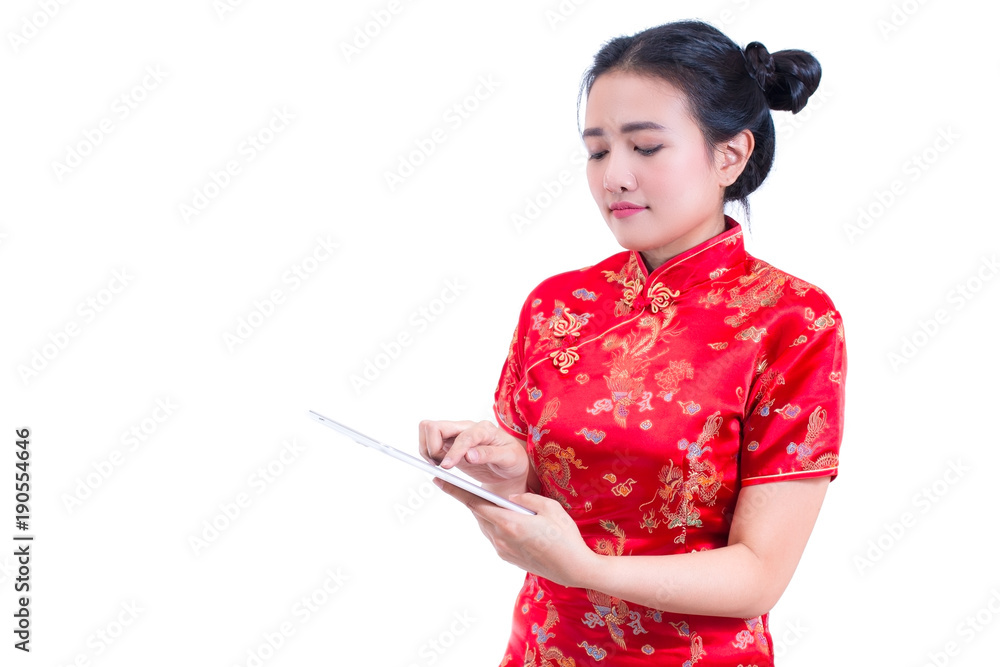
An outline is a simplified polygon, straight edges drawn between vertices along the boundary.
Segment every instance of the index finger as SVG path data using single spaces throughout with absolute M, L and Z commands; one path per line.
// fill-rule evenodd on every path
M 463 425 L 467 425 L 448 442 L 446 440 L 444 448 L 446 454 L 439 465 L 446 469 L 452 467 L 464 458 L 469 450 L 495 441 L 497 429 L 492 423 L 486 421 L 474 422 L 462 422 Z
M 430 462 L 439 465 L 451 447 L 455 438 L 470 426 L 471 422 L 440 421 L 422 420 L 419 424 L 419 452 L 421 456 Z

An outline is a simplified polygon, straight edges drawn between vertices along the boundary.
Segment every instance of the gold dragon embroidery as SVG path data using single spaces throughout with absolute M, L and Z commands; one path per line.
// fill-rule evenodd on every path
M 723 422 L 721 413 L 717 411 L 708 418 L 697 440 L 693 443 L 683 439 L 678 442 L 678 447 L 687 451 L 686 455 L 688 472 L 686 480 L 680 465 L 676 466 L 672 461 L 662 467 L 658 476 L 661 485 L 652 499 L 641 505 L 640 509 L 652 503 L 658 498 L 662 501 L 658 510 L 651 510 L 643 514 L 640 526 L 651 533 L 664 522 L 667 528 L 680 528 L 681 532 L 674 539 L 674 543 L 685 544 L 687 527 L 700 527 L 702 523 L 698 503 L 709 507 L 714 505 L 718 491 L 722 486 L 722 478 L 711 461 L 701 459 L 701 455 L 712 450 L 707 443 L 718 434 Z
M 666 401 L 670 401 L 679 390 L 679 387 L 682 380 L 693 378 L 693 367 L 688 361 L 684 360 L 677 361 L 669 361 L 668 367 L 656 373 L 654 377 L 658 385 L 663 390 L 657 395 Z
M 645 391 L 644 380 L 650 364 L 655 359 L 668 351 L 665 347 L 658 353 L 650 355 L 667 337 L 678 335 L 681 331 L 671 324 L 676 311 L 676 306 L 670 306 L 663 312 L 663 317 L 648 315 L 640 318 L 636 329 L 624 336 L 609 334 L 602 343 L 603 351 L 611 353 L 611 358 L 607 363 L 610 371 L 604 377 L 608 389 L 611 393 L 612 411 L 615 422 L 625 428 L 630 406 L 642 400 Z
M 729 300 L 725 307 L 738 309 L 737 314 L 724 318 L 725 323 L 735 328 L 743 325 L 748 320 L 749 316 L 763 307 L 771 307 L 777 304 L 782 295 L 788 276 L 764 263 L 759 262 L 754 265 L 749 273 L 739 279 L 740 285 L 729 290 Z M 749 284 L 747 291 L 740 291 Z

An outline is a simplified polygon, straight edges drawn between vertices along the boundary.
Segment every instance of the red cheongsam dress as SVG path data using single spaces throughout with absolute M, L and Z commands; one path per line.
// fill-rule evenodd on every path
M 638 251 L 620 252 L 593 266 L 548 278 L 534 289 L 524 303 L 496 392 L 494 408 L 501 427 L 524 441 L 544 495 L 558 501 L 575 521 L 586 543 L 594 552 L 611 556 L 678 554 L 726 546 L 739 490 L 746 485 L 836 475 L 843 420 L 846 361 L 842 320 L 829 297 L 819 289 L 745 253 L 740 225 L 727 216 L 725 231 L 648 272 Z M 594 590 L 564 587 L 529 572 L 514 608 L 512 633 L 502 667 L 640 666 L 773 666 L 773 644 L 766 615 L 749 619 L 668 613 Z

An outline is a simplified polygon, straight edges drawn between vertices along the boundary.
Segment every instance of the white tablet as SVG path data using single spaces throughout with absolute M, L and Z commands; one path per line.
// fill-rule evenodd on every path
M 308 416 L 361 444 L 379 451 L 472 493 L 501 507 L 515 511 L 523 514 L 534 515 L 534 511 L 512 502 L 483 488 L 475 483 L 435 466 L 424 460 L 382 443 L 314 411 L 310 410 Z

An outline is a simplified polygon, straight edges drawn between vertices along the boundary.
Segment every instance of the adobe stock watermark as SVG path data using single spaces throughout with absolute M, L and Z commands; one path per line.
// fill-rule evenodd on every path
M 455 646 L 459 639 L 471 629 L 476 621 L 468 610 L 454 613 L 449 624 L 434 636 L 429 638 L 419 646 L 416 652 L 417 659 L 408 663 L 406 667 L 428 667 L 438 662 L 451 648 Z
M 254 300 L 249 313 L 239 318 L 232 330 L 228 330 L 223 333 L 223 341 L 230 354 L 245 343 L 268 321 L 274 316 L 279 307 L 286 303 L 288 296 L 295 293 L 333 257 L 335 251 L 341 246 L 328 235 L 318 237 L 312 248 L 301 258 L 292 263 L 281 275 L 280 285 L 272 288 L 262 297 Z
M 892 370 L 898 372 L 900 368 L 912 362 L 952 320 L 953 316 L 964 308 L 1000 273 L 1000 264 L 997 260 L 997 256 L 994 252 L 990 257 L 982 257 L 979 264 L 973 272 L 947 292 L 944 304 L 938 306 L 927 319 L 918 319 L 916 325 L 911 327 L 910 332 L 902 336 L 899 346 L 887 352 L 887 359 Z
M 521 234 L 525 228 L 530 226 L 537 222 L 545 211 L 571 187 L 580 179 L 588 159 L 588 154 L 585 147 L 580 146 L 572 152 L 568 159 L 568 166 L 559 170 L 548 177 L 543 179 L 533 193 L 528 195 L 524 200 L 524 206 L 509 216 L 516 233 Z
M 22 17 L 17 31 L 11 30 L 7 33 L 8 40 L 14 53 L 18 54 L 23 47 L 40 34 L 43 29 L 49 25 L 56 16 L 60 14 L 62 8 L 68 4 L 71 0 L 37 0 L 38 9 Z
M 910 21 L 929 0 L 904 0 L 901 2 L 896 2 L 892 4 L 887 16 L 880 17 L 876 22 L 876 26 L 881 34 L 884 41 L 888 41 L 893 34 L 897 32 Z
M 802 622 L 797 620 L 795 621 L 786 621 L 780 631 L 771 627 L 771 632 L 773 643 L 773 655 L 775 659 L 781 659 L 788 654 L 790 650 L 799 644 L 809 631 L 809 628 L 803 626 Z
M 911 505 L 894 519 L 883 524 L 881 533 L 875 538 L 869 540 L 865 549 L 854 556 L 853 561 L 859 574 L 863 575 L 897 546 L 916 525 L 945 499 L 955 485 L 962 481 L 973 468 L 964 464 L 961 460 L 949 460 L 943 473 L 929 484 L 925 485 L 911 497 Z
M 155 399 L 154 406 L 148 415 L 121 433 L 119 441 L 123 449 L 115 448 L 106 456 L 91 464 L 92 471 L 76 478 L 73 490 L 62 494 L 61 499 L 66 510 L 71 515 L 93 496 L 94 492 L 105 484 L 126 461 L 126 452 L 130 454 L 136 452 L 172 417 L 179 406 L 169 397 Z
M 721 10 L 718 15 L 715 24 L 720 30 L 724 30 L 734 25 L 743 14 L 749 9 L 751 4 L 750 0 L 730 0 L 728 5 Z
M 118 610 L 112 613 L 111 617 L 96 630 L 88 635 L 85 641 L 85 649 L 78 651 L 71 660 L 61 664 L 74 667 L 91 667 L 95 664 L 94 659 L 103 656 L 135 623 L 146 610 L 135 600 L 121 602 Z
M 994 586 L 988 591 L 989 597 L 982 606 L 966 615 L 957 625 L 954 632 L 955 637 L 946 641 L 940 649 L 927 652 L 927 659 L 920 667 L 945 667 L 951 663 L 953 659 L 959 656 L 963 647 L 969 645 L 989 627 L 1000 614 L 1000 586 Z
M 219 503 L 218 510 L 209 518 L 203 520 L 200 529 L 188 536 L 188 544 L 195 556 L 199 556 L 219 539 L 252 505 L 255 499 L 267 491 L 305 451 L 305 447 L 297 443 L 293 437 L 282 442 L 280 452 L 265 464 L 260 466 L 248 476 L 244 489 L 238 492 L 229 500 Z
M 272 630 L 261 633 L 259 642 L 246 650 L 245 657 L 234 664 L 238 667 L 261 667 L 276 655 L 296 633 L 298 629 L 307 623 L 331 601 L 344 587 L 351 578 L 339 567 L 330 567 L 324 571 L 322 580 L 317 586 L 294 602 L 285 618 L 279 622 Z
M 826 87 L 822 85 L 819 90 L 809 98 L 807 106 L 797 114 L 787 113 L 779 113 L 774 115 L 774 123 L 777 137 L 783 142 L 790 140 L 799 129 L 807 125 L 824 107 L 835 94 Z
M 460 129 L 484 103 L 492 97 L 501 84 L 493 75 L 481 75 L 471 92 L 454 103 L 443 112 L 442 117 L 445 127 L 437 126 L 426 135 L 414 140 L 415 149 L 397 155 L 397 166 L 395 170 L 384 172 L 384 178 L 389 191 L 393 192 L 408 179 L 416 173 L 417 169 L 426 163 L 442 144 L 446 143 L 453 133 Z
M 213 0 L 212 5 L 213 10 L 220 21 L 224 21 L 227 17 L 245 4 L 247 0 Z
M 245 167 L 256 159 L 258 155 L 269 148 L 273 143 L 291 124 L 296 118 L 295 114 L 285 106 L 273 108 L 271 115 L 265 123 L 253 133 L 249 134 L 239 143 L 235 155 L 226 160 L 220 168 L 210 170 L 200 186 L 195 186 L 191 200 L 178 204 L 178 211 L 184 223 L 190 224 L 194 218 L 204 213 L 215 200 L 233 183 L 234 179 L 242 173 Z
M 79 302 L 75 310 L 76 316 L 71 318 L 62 326 L 47 334 L 46 341 L 29 352 L 27 361 L 18 365 L 15 369 L 25 387 L 35 379 L 55 361 L 86 328 L 90 325 L 118 299 L 120 294 L 131 284 L 134 278 L 130 273 L 128 268 L 112 270 L 111 277 L 106 286 L 100 289 L 92 295 Z
M 876 189 L 868 203 L 858 207 L 856 220 L 852 223 L 845 223 L 843 227 L 849 243 L 854 244 L 856 239 L 863 235 L 893 207 L 908 191 L 908 184 L 917 183 L 932 167 L 961 137 L 952 127 L 940 127 L 934 139 L 922 149 L 914 153 L 901 164 L 899 177 L 895 178 L 884 187 Z
M 569 20 L 577 11 L 582 6 L 586 4 L 587 0 L 559 0 L 559 2 L 551 6 L 544 11 L 544 17 L 551 30 L 554 31 Z
M 349 380 L 356 394 L 360 396 L 363 390 L 370 387 L 414 342 L 418 337 L 429 329 L 431 324 L 440 318 L 467 288 L 459 278 L 445 280 L 439 296 L 420 306 L 410 314 L 406 327 L 394 337 L 379 344 L 379 351 L 364 359 L 360 370 L 350 375 Z
M 378 38 L 379 38 L 395 19 L 412 0 L 389 0 L 384 6 L 371 11 L 367 20 L 362 24 L 355 26 L 352 37 L 349 41 L 341 41 L 339 47 L 347 63 L 351 63 L 354 58 L 358 56 Z
M 441 491 L 429 480 L 425 480 L 416 486 L 411 486 L 401 500 L 397 500 L 393 506 L 393 510 L 400 524 L 403 525 L 429 502 L 442 495 Z
M 61 183 L 78 168 L 109 138 L 111 134 L 147 100 L 152 92 L 158 89 L 167 78 L 168 73 L 163 71 L 159 65 L 151 65 L 146 67 L 139 81 L 114 98 L 106 115 L 91 127 L 84 128 L 81 132 L 82 138 L 71 142 L 65 146 L 61 160 L 53 160 L 51 164 L 52 170 L 57 182 Z

